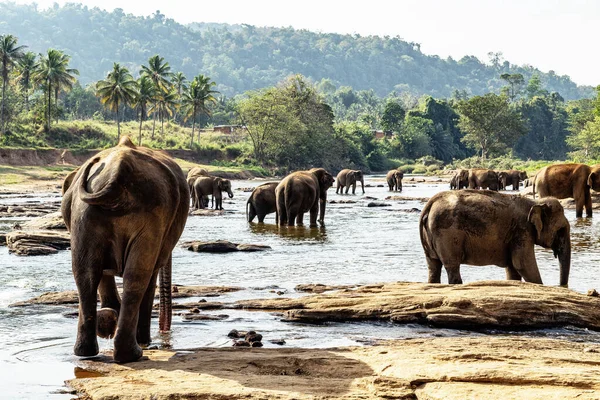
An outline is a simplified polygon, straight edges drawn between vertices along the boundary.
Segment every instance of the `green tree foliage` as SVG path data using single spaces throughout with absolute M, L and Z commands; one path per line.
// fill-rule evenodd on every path
M 525 133 L 525 128 L 522 120 L 518 112 L 512 108 L 507 97 L 491 93 L 483 96 L 476 96 L 466 101 L 460 102 L 457 106 L 460 114 L 459 127 L 465 133 L 463 140 L 466 144 L 480 151 L 481 156 L 484 160 L 488 155 L 502 153 L 513 147 L 517 139 Z
M 126 106 L 133 103 L 137 93 L 137 82 L 135 81 L 127 68 L 122 66 L 118 63 L 114 63 L 112 71 L 108 73 L 106 79 L 98 82 L 96 86 L 97 94 L 103 104 L 107 106 L 111 110 L 115 112 L 118 130 L 118 136 L 120 139 L 120 126 L 119 105 Z
M 26 111 L 29 111 L 29 98 L 30 94 L 33 84 L 33 80 L 32 78 L 35 71 L 37 61 L 36 60 L 36 54 L 32 52 L 26 52 L 23 56 L 18 63 L 18 73 L 19 71 L 18 81 L 22 88 L 24 98 L 25 106 Z
M 398 133 L 394 146 L 399 150 L 399 155 L 408 158 L 414 159 L 432 154 L 431 137 L 435 128 L 432 121 L 417 115 L 409 113 L 406 117 L 402 131 Z
M 142 143 L 142 126 L 143 122 L 147 117 L 148 106 L 155 100 L 157 94 L 157 90 L 154 84 L 148 76 L 141 76 L 137 82 L 138 86 L 138 90 L 135 95 L 133 106 L 138 110 L 139 114 L 139 145 L 143 144 Z
M 508 87 L 506 88 L 506 92 L 511 101 L 514 101 L 521 91 L 521 87 L 522 87 L 525 81 L 523 75 L 520 73 L 511 74 L 509 73 L 503 73 L 499 77 L 508 83 Z
M 274 85 L 291 74 L 298 73 L 317 82 L 329 78 L 337 87 L 348 86 L 357 91 L 372 89 L 378 96 L 385 96 L 392 92 L 410 92 L 418 96 L 426 94 L 439 98 L 450 97 L 454 90 L 466 90 L 473 95 L 481 95 L 491 91 L 497 92 L 505 84 L 499 74 L 522 74 L 527 81 L 534 74 L 539 74 L 549 91 L 557 91 L 567 99 L 591 97 L 594 91 L 589 87 L 579 87 L 566 76 L 557 75 L 552 71 L 544 73 L 530 66 L 516 66 L 500 57 L 492 66 L 472 56 L 466 56 L 458 60 L 423 54 L 418 44 L 403 40 L 399 37 L 386 37 L 319 33 L 289 28 L 265 28 L 246 25 L 233 25 L 205 23 L 182 25 L 157 12 L 150 16 L 133 16 L 118 8 L 111 12 L 72 3 L 43 10 L 35 5 L 21 5 L 9 2 L 0 2 L 0 23 L 4 32 L 11 32 L 37 53 L 49 48 L 59 48 L 73 56 L 73 62 L 83 73 L 81 80 L 84 85 L 102 79 L 116 60 L 132 70 L 155 54 L 160 54 L 169 60 L 172 68 L 189 76 L 195 76 L 201 71 L 219 83 L 217 90 L 228 96 Z
M 534 74 L 529 80 L 526 88 L 527 98 L 530 99 L 537 96 L 546 96 L 549 94 L 548 91 L 543 88 L 543 85 L 539 74 Z
M 381 125 L 383 130 L 393 132 L 401 132 L 402 126 L 406 113 L 403 107 L 396 101 L 391 99 L 386 103 L 381 120 Z
M 7 86 L 9 83 L 9 75 L 11 71 L 20 61 L 24 56 L 24 50 L 26 46 L 17 46 L 17 38 L 12 35 L 8 34 L 6 35 L 0 35 L 0 75 L 2 79 L 2 94 L 0 112 L 0 130 L 4 135 L 5 129 L 5 113 L 6 91 Z
M 194 131 L 197 115 L 200 114 L 210 115 L 211 111 L 208 107 L 210 103 L 217 103 L 215 96 L 218 92 L 212 89 L 217 84 L 208 77 L 201 74 L 195 77 L 183 95 L 182 104 L 186 118 L 186 120 L 190 118 L 192 119 L 192 129 L 190 143 L 190 147 L 193 147 L 194 135 Z M 198 134 L 198 140 L 200 137 Z
M 582 161 L 586 161 L 592 159 L 598 159 L 600 156 L 600 117 L 595 117 L 594 120 L 586 122 L 583 128 L 576 133 L 567 138 L 567 142 L 573 149 L 577 149 L 570 155 L 573 157 Z

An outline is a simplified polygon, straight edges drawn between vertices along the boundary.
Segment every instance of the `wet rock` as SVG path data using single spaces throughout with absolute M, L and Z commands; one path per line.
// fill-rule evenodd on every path
M 409 213 L 421 213 L 421 210 L 417 208 L 412 208 L 408 209 L 401 209 L 397 210 L 398 212 Z
M 207 314 L 202 314 L 190 312 L 191 313 L 188 313 L 182 314 L 182 319 L 185 321 L 220 321 L 229 318 L 229 316 L 224 314 L 217 315 Z
M 232 338 L 237 339 L 245 336 L 245 334 L 241 335 L 240 332 L 235 329 L 234 329 L 230 331 L 227 336 L 230 338 Z
M 252 192 L 254 189 L 254 187 L 240 187 L 242 188 L 238 188 L 234 190 L 241 191 L 247 193 Z
M 106 339 L 112 338 L 114 336 L 117 326 L 118 317 L 118 313 L 114 309 L 108 308 L 103 308 L 97 311 L 97 325 L 96 332 L 99 337 Z
M 363 199 L 368 200 L 378 200 L 378 198 L 370 196 L 364 196 Z
M 285 345 L 286 343 L 284 339 L 272 339 L 268 341 L 270 342 L 270 343 L 281 346 Z
M 245 290 L 245 288 L 237 286 L 193 286 L 173 285 L 172 297 L 175 298 L 200 297 L 217 297 L 223 294 L 235 292 Z M 158 294 L 155 295 L 158 297 Z M 177 289 L 175 292 L 175 288 Z
M 6 240 L 9 252 L 24 256 L 35 255 L 41 255 L 54 254 L 61 250 L 67 250 L 70 246 L 70 235 L 65 232 L 45 230 L 47 231 L 38 230 L 40 231 L 18 231 L 8 233 Z
M 28 202 L 19 204 L 7 205 L 0 205 L 0 217 L 38 217 L 46 214 L 55 212 L 60 209 L 60 201 L 44 202 L 45 203 L 33 202 Z
M 250 331 L 246 334 L 244 339 L 248 342 L 252 343 L 254 342 L 258 342 L 262 341 L 263 336 L 262 335 L 257 333 L 254 331 Z
M 596 290 L 597 289 L 590 289 L 589 291 L 588 289 L 587 295 L 590 296 L 595 297 L 599 297 L 600 295 Z
M 190 212 L 190 215 L 195 216 L 219 216 L 224 214 L 226 212 L 223 210 L 203 209 L 199 209 Z
M 29 221 L 22 224 L 22 230 L 66 230 L 66 226 L 63 219 L 60 210 L 34 219 Z
M 416 197 L 406 196 L 396 195 L 386 196 L 385 200 L 400 201 L 416 201 L 425 202 L 429 201 L 430 197 Z
M 7 234 L 5 233 L 0 233 L 0 246 L 5 246 L 7 245 L 6 238 Z
M 383 184 L 380 184 L 376 185 L 376 187 L 384 187 L 384 185 Z
M 389 206 L 392 204 L 382 202 L 378 202 L 372 201 L 374 202 L 369 202 L 367 205 L 367 207 L 382 207 Z
M 577 327 L 600 331 L 600 298 L 588 296 L 563 288 L 511 281 L 482 281 L 459 285 L 408 283 L 403 282 L 359 287 L 355 290 L 308 296 L 296 299 L 279 298 L 237 301 L 234 306 L 247 310 L 284 310 L 284 320 L 315 323 L 353 321 L 389 321 L 397 323 L 419 323 L 439 327 L 459 329 L 477 329 L 488 328 L 513 330 L 551 328 L 571 325 Z
M 341 199 L 343 200 L 329 200 L 328 203 L 333 204 L 354 204 L 358 202 L 355 200 L 347 200 Z
M 9 305 L 11 307 L 17 307 L 33 305 L 55 305 L 74 304 L 78 304 L 78 295 L 77 291 L 65 291 L 63 292 L 50 292 L 44 293 L 37 297 L 24 301 L 14 303 Z
M 251 347 L 263 347 L 263 343 L 259 341 L 254 341 L 256 342 L 250 342 Z
M 587 347 L 588 348 L 584 348 L 583 351 L 585 353 L 596 353 L 600 352 L 597 348 Z
M 317 293 L 317 294 L 329 291 L 347 289 L 356 288 L 356 285 L 335 285 L 313 284 L 297 284 L 294 289 L 295 291 L 302 292 Z
M 197 252 L 218 253 L 224 253 L 241 251 L 252 252 L 270 250 L 270 246 L 254 244 L 238 244 L 223 240 L 217 240 L 208 242 L 198 241 L 186 242 L 182 244 L 182 247 L 186 248 L 191 251 Z
M 243 340 L 238 340 L 233 342 L 233 347 L 251 347 L 251 345 L 250 343 Z

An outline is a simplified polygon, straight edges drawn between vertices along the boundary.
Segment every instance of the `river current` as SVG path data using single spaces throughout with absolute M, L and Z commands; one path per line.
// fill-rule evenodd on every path
M 268 244 L 273 250 L 259 253 L 204 254 L 190 252 L 178 246 L 173 253 L 173 282 L 177 284 L 243 286 L 246 290 L 220 296 L 217 301 L 229 302 L 240 299 L 274 297 L 281 291 L 286 296 L 301 296 L 293 290 L 297 284 L 308 283 L 339 284 L 362 284 L 397 281 L 426 282 L 427 269 L 418 233 L 419 212 L 405 212 L 414 208 L 421 210 L 425 204 L 417 200 L 383 200 L 391 194 L 386 187 L 375 187 L 385 183 L 384 176 L 367 176 L 365 183 L 374 186 L 365 188 L 367 194 L 345 195 L 335 195 L 335 187 L 329 190 L 329 200 L 357 200 L 355 204 L 327 204 L 326 226 L 321 228 L 298 227 L 281 230 L 274 225 L 274 214 L 267 216 L 264 225 L 246 223 L 245 206 L 249 193 L 235 189 L 258 186 L 259 181 L 233 181 L 234 199 L 224 199 L 225 214 L 220 216 L 189 216 L 181 241 L 223 239 L 238 243 Z M 28 299 L 46 292 L 76 289 L 71 270 L 70 250 L 49 256 L 23 257 L 10 254 L 5 246 L 0 249 L 0 398 L 38 398 L 65 399 L 73 396 L 63 393 L 63 381 L 74 377 L 74 361 L 78 358 L 72 355 L 77 320 L 62 314 L 74 311 L 72 307 L 60 306 L 8 307 L 12 303 Z M 268 339 L 284 339 L 288 347 L 325 347 L 368 344 L 383 339 L 416 337 L 420 336 L 502 334 L 498 332 L 477 333 L 437 329 L 416 325 L 397 325 L 382 323 L 332 323 L 318 326 L 283 322 L 277 313 L 219 310 L 214 314 L 228 314 L 226 321 L 185 322 L 175 315 L 170 337 L 158 337 L 157 321 L 153 320 L 154 343 L 179 349 L 209 346 L 232 346 L 227 334 L 231 329 L 259 331 L 265 338 L 265 347 L 275 347 Z M 591 288 L 600 288 L 600 218 L 576 219 L 574 210 L 566 210 L 571 225 L 572 245 L 572 265 L 569 283 L 571 289 L 584 292 Z M 557 285 L 559 277 L 558 264 L 551 251 L 536 247 L 536 257 L 545 285 Z M 461 271 L 464 282 L 505 278 L 504 270 L 495 266 L 481 267 L 462 266 Z M 566 328 L 525 333 L 529 334 L 600 342 L 600 333 Z M 449 187 L 446 183 L 428 183 L 412 184 L 405 179 L 403 197 L 428 197 Z M 0 203 L 59 200 L 58 194 L 44 193 L 36 197 L 0 196 Z M 25 219 L 9 218 L 0 220 L 0 231 L 9 230 L 14 223 Z M 389 204 L 383 207 L 366 207 L 371 200 L 366 195 Z M 99 339 L 100 350 L 111 349 L 112 341 Z M 442 271 L 442 283 L 447 275 Z

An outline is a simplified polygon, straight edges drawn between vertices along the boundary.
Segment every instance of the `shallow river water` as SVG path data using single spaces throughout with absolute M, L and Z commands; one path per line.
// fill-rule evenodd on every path
M 225 302 L 249 298 L 277 297 L 274 291 L 285 291 L 284 296 L 301 296 L 293 290 L 299 283 L 358 284 L 397 281 L 426 282 L 427 269 L 418 233 L 418 212 L 409 213 L 401 211 L 425 206 L 421 201 L 386 201 L 390 206 L 367 208 L 368 202 L 357 187 L 357 195 L 335 195 L 335 188 L 329 189 L 329 200 L 353 199 L 357 204 L 327 204 L 326 227 L 317 228 L 301 227 L 278 229 L 274 224 L 274 214 L 267 216 L 264 225 L 246 223 L 244 214 L 245 202 L 249 195 L 235 188 L 258 186 L 259 181 L 234 181 L 234 198 L 224 201 L 225 215 L 212 217 L 190 216 L 181 240 L 228 240 L 238 243 L 256 243 L 270 245 L 273 250 L 260 253 L 200 254 L 177 248 L 173 252 L 173 282 L 178 284 L 243 286 L 246 290 L 221 296 L 218 300 Z M 51 306 L 13 308 L 8 305 L 50 291 L 75 290 L 68 250 L 52 256 L 22 257 L 9 254 L 6 247 L 0 249 L 0 398 L 72 398 L 62 393 L 63 381 L 74 377 L 74 362 L 77 358 L 71 354 L 76 332 L 76 320 L 62 315 L 74 308 Z M 172 346 L 179 349 L 206 346 L 232 346 L 226 335 L 231 329 L 259 331 L 265 338 L 265 347 L 276 347 L 267 340 L 283 338 L 288 347 L 325 347 L 368 344 L 381 339 L 402 338 L 421 336 L 503 334 L 499 332 L 477 333 L 436 329 L 415 325 L 396 325 L 381 323 L 334 323 L 317 326 L 282 322 L 276 313 L 218 310 L 216 314 L 228 314 L 228 320 L 212 322 L 183 322 L 180 317 L 174 316 L 172 332 L 168 337 L 159 337 L 155 319 L 153 325 L 154 342 L 160 346 Z M 571 223 L 573 250 L 570 288 L 581 292 L 600 287 L 600 218 L 576 220 L 574 210 L 566 210 Z M 550 250 L 536 248 L 536 254 L 544 284 L 558 285 L 558 265 Z M 504 270 L 495 266 L 477 267 L 462 266 L 461 271 L 464 282 L 492 279 L 505 279 Z M 600 334 L 579 329 L 566 328 L 525 333 L 579 340 L 600 341 Z M 405 183 L 403 196 L 428 197 L 447 188 L 447 184 L 415 184 Z M 0 197 L 0 203 L 58 200 L 57 194 L 44 194 L 34 199 L 16 196 Z M 382 200 L 391 193 L 382 187 L 365 188 L 366 195 Z M 0 219 L 0 230 L 7 230 L 20 219 Z M 366 184 L 384 184 L 384 176 L 367 176 Z M 111 349 L 112 341 L 99 339 L 100 350 Z

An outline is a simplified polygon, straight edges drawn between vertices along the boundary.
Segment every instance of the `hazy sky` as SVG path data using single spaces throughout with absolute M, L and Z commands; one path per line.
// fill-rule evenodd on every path
M 465 55 L 475 55 L 483 61 L 488 61 L 487 52 L 503 52 L 505 59 L 515 64 L 530 64 L 544 71 L 553 70 L 560 75 L 566 74 L 579 84 L 600 85 L 600 53 L 596 47 L 600 10 L 600 0 L 330 0 L 218 0 L 214 1 L 152 0 L 137 1 L 125 0 L 82 0 L 81 3 L 110 10 L 120 6 L 125 12 L 146 16 L 157 10 L 181 23 L 205 22 L 245 23 L 260 26 L 290 26 L 314 31 L 399 36 L 408 41 L 419 42 L 424 53 L 459 59 Z M 55 1 L 37 0 L 37 4 L 42 8 L 52 5 Z M 32 1 L 17 0 L 18 4 Z M 56 1 L 61 5 L 67 1 Z

